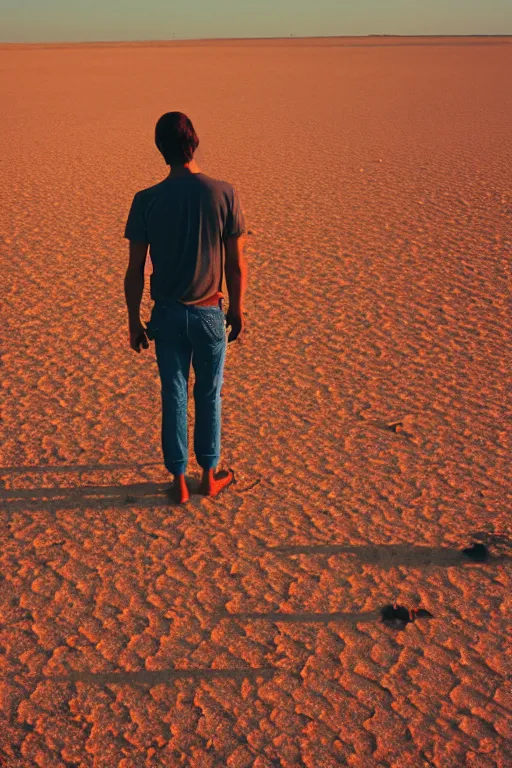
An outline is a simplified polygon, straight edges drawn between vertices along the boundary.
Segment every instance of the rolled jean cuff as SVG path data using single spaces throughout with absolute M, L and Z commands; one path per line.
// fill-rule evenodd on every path
M 220 458 L 219 456 L 204 456 L 200 457 L 196 457 L 199 465 L 203 470 L 215 469 L 218 465 Z
M 184 474 L 187 466 L 187 462 L 182 461 L 178 462 L 167 462 L 166 467 L 167 471 L 174 475 Z

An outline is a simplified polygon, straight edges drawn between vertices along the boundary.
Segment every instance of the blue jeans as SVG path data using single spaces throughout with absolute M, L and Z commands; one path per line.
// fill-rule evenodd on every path
M 155 349 L 161 384 L 162 408 L 162 445 L 165 467 L 172 475 L 185 473 L 188 461 L 188 436 L 187 421 L 188 381 L 191 361 L 195 375 L 194 396 L 195 408 L 194 451 L 198 464 L 204 469 L 216 468 L 220 459 L 221 425 L 221 391 L 227 343 L 225 317 L 221 306 L 207 306 L 199 307 L 182 304 L 178 301 L 165 303 L 156 301 L 147 326 L 149 339 L 155 339 Z

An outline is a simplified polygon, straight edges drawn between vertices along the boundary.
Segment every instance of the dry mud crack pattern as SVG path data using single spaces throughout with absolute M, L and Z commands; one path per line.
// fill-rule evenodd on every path
M 509 361 L 507 254 L 511 252 L 510 134 L 512 49 L 508 41 L 443 41 L 417 44 L 322 42 L 312 44 L 71 47 L 0 48 L 0 63 L 17 74 L 0 86 L 7 119 L 1 123 L 7 184 L 2 208 L 3 340 L 1 363 L 0 578 L 0 768 L 335 768 L 507 768 L 511 765 L 510 604 Z M 152 143 L 152 118 L 180 103 L 190 112 L 202 138 L 200 166 L 214 177 L 230 179 L 240 191 L 251 232 L 246 252 L 250 270 L 246 341 L 228 350 L 223 395 L 223 465 L 236 467 L 238 483 L 213 501 L 193 495 L 186 508 L 169 504 L 160 453 L 159 390 L 153 347 L 138 357 L 128 349 L 122 282 L 127 259 L 121 231 L 134 191 L 161 180 L 165 171 Z M 379 620 L 382 607 L 394 604 L 428 611 L 432 617 L 388 625 Z M 490 559 L 471 563 L 461 552 L 473 543 L 488 544 Z M 192 491 L 199 472 L 192 456 L 188 470 Z
M 506 765 L 510 723 L 504 604 L 506 575 L 510 573 L 507 543 L 499 539 L 488 562 L 474 565 L 455 548 L 402 545 L 338 545 L 314 532 L 307 544 L 275 545 L 270 511 L 264 529 L 250 531 L 237 518 L 249 504 L 235 493 L 222 501 L 194 500 L 189 509 L 166 505 L 59 509 L 57 513 L 42 504 L 37 512 L 17 512 L 5 523 L 10 536 L 2 550 L 1 615 L 2 680 L 0 753 L 5 766 L 280 765 L 467 765 Z M 422 601 L 434 618 L 409 624 L 400 632 L 379 622 L 379 602 L 390 595 L 405 603 Z M 307 520 L 292 516 L 287 539 L 301 541 Z

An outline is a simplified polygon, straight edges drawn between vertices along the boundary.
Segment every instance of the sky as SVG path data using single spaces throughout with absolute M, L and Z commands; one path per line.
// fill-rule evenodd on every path
M 0 0 L 0 42 L 73 42 L 159 40 L 211 38 L 328 36 L 382 34 L 415 35 L 512 34 L 512 0 Z

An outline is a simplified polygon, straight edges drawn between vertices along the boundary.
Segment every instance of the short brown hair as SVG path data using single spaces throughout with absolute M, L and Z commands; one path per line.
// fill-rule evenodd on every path
M 155 142 L 168 165 L 181 165 L 190 162 L 196 149 L 199 144 L 199 139 L 188 116 L 181 112 L 176 111 L 166 113 L 161 116 L 158 121 L 155 128 Z

